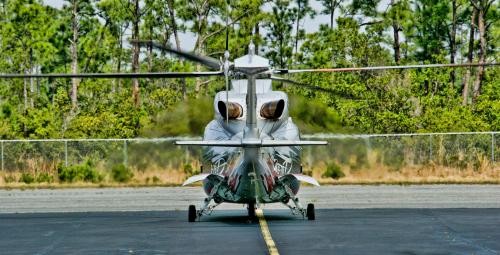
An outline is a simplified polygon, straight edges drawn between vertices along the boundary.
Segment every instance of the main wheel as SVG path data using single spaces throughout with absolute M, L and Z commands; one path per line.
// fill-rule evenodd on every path
M 193 205 L 189 205 L 188 214 L 188 221 L 190 222 L 194 222 L 196 219 L 197 214 L 196 209 L 197 208 Z
M 314 204 L 310 203 L 307 206 L 306 215 L 309 221 L 310 220 L 315 220 L 315 213 Z
M 253 218 L 254 220 L 256 215 L 255 210 L 255 204 L 254 202 L 250 202 L 248 205 L 248 209 L 247 207 L 248 213 L 248 217 L 253 220 Z

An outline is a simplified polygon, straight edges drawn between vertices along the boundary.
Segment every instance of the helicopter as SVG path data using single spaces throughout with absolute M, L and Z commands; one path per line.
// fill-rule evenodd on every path
M 240 77 L 245 75 L 248 79 L 235 79 L 231 81 L 231 88 L 217 93 L 214 99 L 215 117 L 206 127 L 202 141 L 177 141 L 176 145 L 205 146 L 204 159 L 211 163 L 210 173 L 204 173 L 188 178 L 183 185 L 187 185 L 195 182 L 202 181 L 204 190 L 207 195 L 203 207 L 198 211 L 194 205 L 188 206 L 188 220 L 191 222 L 203 215 L 209 215 L 216 206 L 224 202 L 247 204 L 249 218 L 255 217 L 255 209 L 262 203 L 273 203 L 280 202 L 289 207 L 293 214 L 300 214 L 311 220 L 315 220 L 314 204 L 308 204 L 306 209 L 302 207 L 297 195 L 301 182 L 319 186 L 318 182 L 313 178 L 303 174 L 300 165 L 300 154 L 301 146 L 314 145 L 327 145 L 326 141 L 306 141 L 300 140 L 299 130 L 288 113 L 288 98 L 285 92 L 272 90 L 272 79 L 268 72 L 270 69 L 269 60 L 255 54 L 255 46 L 250 42 L 248 54 L 234 60 L 234 63 L 228 63 L 228 53 L 223 66 L 225 75 L 229 72 L 238 72 Z M 290 206 L 289 201 L 294 202 Z
M 177 145 L 204 147 L 203 159 L 211 164 L 211 171 L 190 177 L 183 183 L 183 187 L 196 182 L 202 182 L 204 191 L 207 196 L 204 200 L 201 209 L 197 210 L 195 205 L 188 205 L 188 221 L 192 222 L 204 215 L 210 215 L 214 208 L 222 203 L 247 204 L 248 215 L 250 219 L 255 218 L 255 209 L 266 203 L 281 203 L 290 209 L 293 215 L 301 215 L 309 220 L 315 220 L 315 208 L 313 203 L 308 203 L 305 209 L 297 196 L 301 183 L 319 186 L 318 182 L 313 177 L 302 174 L 302 167 L 300 163 L 301 146 L 318 146 L 327 145 L 327 141 L 305 141 L 300 139 L 300 132 L 288 113 L 288 98 L 286 93 L 272 90 L 272 80 L 320 90 L 316 87 L 283 78 L 276 75 L 310 72 L 344 72 L 397 69 L 473 66 L 477 64 L 441 64 L 322 69 L 299 69 L 295 70 L 281 69 L 276 70 L 271 67 L 268 59 L 256 55 L 254 44 L 250 41 L 247 54 L 230 62 L 227 49 L 224 55 L 225 60 L 219 60 L 219 69 L 226 77 L 226 90 L 216 93 L 214 100 L 215 119 L 206 125 L 202 141 L 176 141 Z M 204 64 L 209 68 L 216 70 L 218 60 L 169 49 L 164 49 L 171 53 Z M 158 48 L 163 46 L 144 41 L 141 43 Z M 327 88 L 322 91 L 331 92 Z M 229 77 L 233 78 L 229 83 Z
M 449 68 L 499 65 L 494 63 L 441 64 L 361 67 L 313 69 L 273 69 L 267 59 L 255 54 L 255 46 L 251 41 L 248 47 L 248 54 L 230 61 L 226 35 L 226 49 L 223 59 L 217 59 L 171 48 L 151 41 L 134 40 L 130 42 L 145 46 L 153 47 L 180 57 L 206 66 L 211 71 L 195 72 L 116 73 L 38 74 L 0 74 L 0 78 L 179 78 L 221 76 L 225 77 L 225 90 L 217 93 L 214 99 L 215 118 L 206 126 L 202 140 L 194 141 L 176 141 L 176 145 L 189 146 L 203 146 L 203 159 L 212 165 L 209 171 L 190 177 L 184 182 L 183 186 L 202 181 L 203 190 L 207 195 L 198 211 L 195 205 L 188 205 L 188 221 L 193 222 L 205 215 L 210 215 L 215 207 L 223 203 L 246 204 L 249 218 L 254 218 L 257 210 L 262 204 L 281 203 L 288 207 L 294 215 L 301 215 L 309 220 L 316 220 L 314 204 L 309 202 L 304 209 L 297 195 L 302 182 L 319 187 L 318 182 L 312 177 L 302 174 L 302 168 L 300 164 L 300 154 L 302 146 L 327 146 L 327 141 L 305 141 L 300 139 L 300 133 L 289 114 L 287 93 L 272 90 L 272 80 L 324 91 L 328 90 L 284 78 L 279 75 L 320 72 L 346 72 L 451 67 Z

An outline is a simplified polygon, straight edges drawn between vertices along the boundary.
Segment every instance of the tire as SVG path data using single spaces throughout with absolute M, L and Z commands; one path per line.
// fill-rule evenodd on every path
M 249 219 L 253 220 L 254 219 L 256 218 L 255 208 L 255 204 L 254 202 L 250 202 L 248 205 L 247 211 L 248 209 L 248 215 Z
M 195 222 L 197 214 L 196 209 L 197 208 L 193 205 L 189 205 L 188 214 L 188 221 L 191 222 Z
M 307 206 L 306 215 L 308 220 L 315 220 L 315 213 L 314 204 L 310 203 Z

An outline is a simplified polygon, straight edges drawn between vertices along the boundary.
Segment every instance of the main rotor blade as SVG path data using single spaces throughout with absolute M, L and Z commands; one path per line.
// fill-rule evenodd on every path
M 308 89 L 316 91 L 319 91 L 332 94 L 343 96 L 345 97 L 346 95 L 341 93 L 337 91 L 332 90 L 327 88 L 324 88 L 317 86 L 306 84 L 280 77 L 275 76 L 271 76 L 270 79 L 276 81 L 288 83 L 294 85 Z M 349 97 L 350 98 L 351 98 L 350 94 Z
M 416 69 L 423 68 L 443 68 L 448 67 L 452 68 L 465 67 L 490 66 L 496 66 L 500 63 L 465 63 L 463 64 L 438 64 L 416 65 L 394 66 L 385 66 L 363 67 L 334 68 L 314 69 L 297 69 L 291 70 L 283 69 L 273 70 L 272 72 L 275 74 L 286 74 L 301 73 L 324 72 L 346 72 L 365 71 L 388 70 Z
M 0 79 L 17 78 L 117 78 L 121 79 L 132 78 L 180 78 L 197 77 L 216 76 L 220 76 L 225 74 L 221 71 L 215 71 L 211 72 L 169 72 L 147 73 L 91 73 L 69 74 L 56 73 L 50 74 L 4 74 L 0 73 Z
M 182 58 L 202 64 L 213 70 L 221 70 L 221 65 L 220 61 L 214 58 L 209 57 L 205 56 L 201 56 L 196 54 L 183 51 L 170 48 L 156 42 L 148 40 L 131 40 L 130 43 L 137 43 L 142 46 L 150 46 L 170 53 Z

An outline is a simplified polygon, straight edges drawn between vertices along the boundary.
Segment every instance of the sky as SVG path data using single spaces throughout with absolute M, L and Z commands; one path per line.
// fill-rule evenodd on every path
M 314 0 L 310 0 L 309 2 L 311 7 L 316 10 L 317 14 L 313 19 L 307 16 L 301 24 L 301 28 L 305 29 L 306 33 L 311 33 L 316 32 L 319 28 L 320 24 L 330 24 L 330 19 L 329 15 L 323 15 L 319 14 L 323 8 L 320 1 Z M 193 40 L 194 36 L 191 32 L 186 32 L 179 35 L 181 43 L 185 50 L 192 50 L 194 47 L 195 40 Z M 64 1 L 62 0 L 42 0 L 47 4 L 54 7 L 59 8 L 63 7 Z M 379 8 L 384 9 L 387 4 L 389 0 L 382 0 Z M 335 15 L 335 19 L 340 15 L 340 11 L 336 11 Z M 171 42 L 173 45 L 174 41 Z M 266 6 L 263 7 L 266 9 Z

